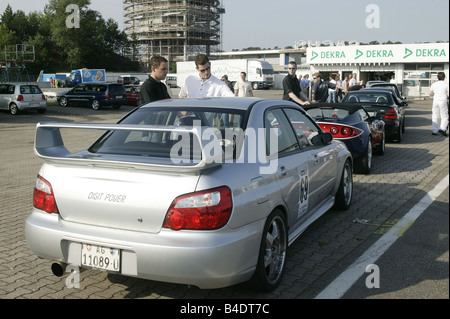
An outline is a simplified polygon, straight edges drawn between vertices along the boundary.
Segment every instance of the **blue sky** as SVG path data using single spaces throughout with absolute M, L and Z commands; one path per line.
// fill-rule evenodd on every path
M 223 50 L 240 49 L 250 47 L 272 48 L 277 46 L 281 48 L 294 45 L 296 40 L 317 41 L 331 40 L 335 43 L 339 41 L 351 41 L 368 42 L 373 41 L 384 42 L 388 41 L 408 43 L 445 41 L 449 41 L 449 0 L 443 0 L 329 0 L 314 1 L 308 0 L 222 0 L 226 13 L 223 17 Z M 91 8 L 101 13 L 104 18 L 113 18 L 123 28 L 123 9 L 122 0 L 91 0 Z M 31 11 L 42 11 L 48 0 L 2 0 L 0 4 L 0 14 L 10 4 L 14 11 L 22 10 L 27 13 Z M 375 5 L 378 11 L 370 10 L 370 5 Z M 367 26 L 367 21 L 371 22 L 372 29 Z

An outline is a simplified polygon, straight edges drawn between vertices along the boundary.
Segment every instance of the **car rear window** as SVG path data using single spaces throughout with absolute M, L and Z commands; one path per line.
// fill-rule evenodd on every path
M 391 95 L 384 93 L 364 93 L 358 94 L 360 93 L 356 94 L 348 94 L 344 99 L 342 102 L 357 103 L 383 104 L 393 104 L 393 100 Z
M 42 92 L 38 85 L 21 85 L 20 88 L 20 93 L 23 94 L 41 94 Z
M 243 124 L 246 112 L 238 110 L 197 108 L 185 108 L 173 107 L 171 108 L 142 108 L 137 110 L 124 119 L 120 124 L 145 125 L 160 126 L 185 127 L 188 129 L 199 124 L 203 127 L 210 127 L 215 128 L 219 139 L 224 139 L 231 136 L 224 132 L 227 128 L 234 129 L 242 129 Z M 114 154 L 144 156 L 171 158 L 172 147 L 182 139 L 189 142 L 189 152 L 186 154 L 179 154 L 179 156 L 188 156 L 191 160 L 194 155 L 194 149 L 199 150 L 198 145 L 199 141 L 192 136 L 194 135 L 187 132 L 182 136 L 171 131 L 110 131 L 105 134 L 89 148 L 88 152 L 103 154 Z
M 109 88 L 110 94 L 125 94 L 125 88 L 123 86 L 119 85 L 110 85 Z
M 316 119 L 337 118 L 342 119 L 349 115 L 349 111 L 344 109 L 334 108 L 312 108 L 307 111 L 310 116 Z

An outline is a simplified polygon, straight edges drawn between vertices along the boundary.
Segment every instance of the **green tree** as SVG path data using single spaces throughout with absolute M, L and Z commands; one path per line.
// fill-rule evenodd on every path
M 90 0 L 50 0 L 43 12 L 33 12 L 27 15 L 21 10 L 14 12 L 9 4 L 0 17 L 0 48 L 9 45 L 13 47 L 17 44 L 29 44 L 34 46 L 36 55 L 35 63 L 29 64 L 28 69 L 30 73 L 37 74 L 43 69 L 46 73 L 61 72 L 69 72 L 73 69 L 80 68 L 104 68 L 110 71 L 134 71 L 139 69 L 139 64 L 133 55 L 137 50 L 124 31 L 119 30 L 117 23 L 113 19 L 104 20 L 99 12 L 89 9 Z M 66 23 L 75 15 L 75 11 L 66 12 L 67 7 L 74 4 L 79 7 L 79 28 L 70 28 L 71 25 Z
M 10 45 L 14 43 L 15 43 L 15 32 L 9 29 L 5 23 L 0 23 L 0 52 L 3 51 L 5 45 Z

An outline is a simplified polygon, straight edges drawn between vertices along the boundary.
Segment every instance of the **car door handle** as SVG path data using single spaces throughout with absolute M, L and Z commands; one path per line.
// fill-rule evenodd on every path
M 320 161 L 320 159 L 318 155 L 316 154 L 314 154 L 313 157 L 313 162 L 314 164 L 318 164 Z
M 284 177 L 285 176 L 287 175 L 287 170 L 285 166 L 280 166 L 280 175 Z

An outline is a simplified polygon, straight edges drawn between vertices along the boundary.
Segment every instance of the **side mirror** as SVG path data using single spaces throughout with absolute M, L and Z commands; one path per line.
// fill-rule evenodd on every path
M 310 141 L 312 145 L 315 145 L 328 144 L 332 141 L 333 137 L 331 133 L 327 132 L 326 132 L 322 134 L 318 134 L 313 137 L 312 137 Z
M 326 144 L 330 144 L 333 139 L 333 137 L 331 133 L 327 132 L 325 132 L 322 136 L 323 143 Z

